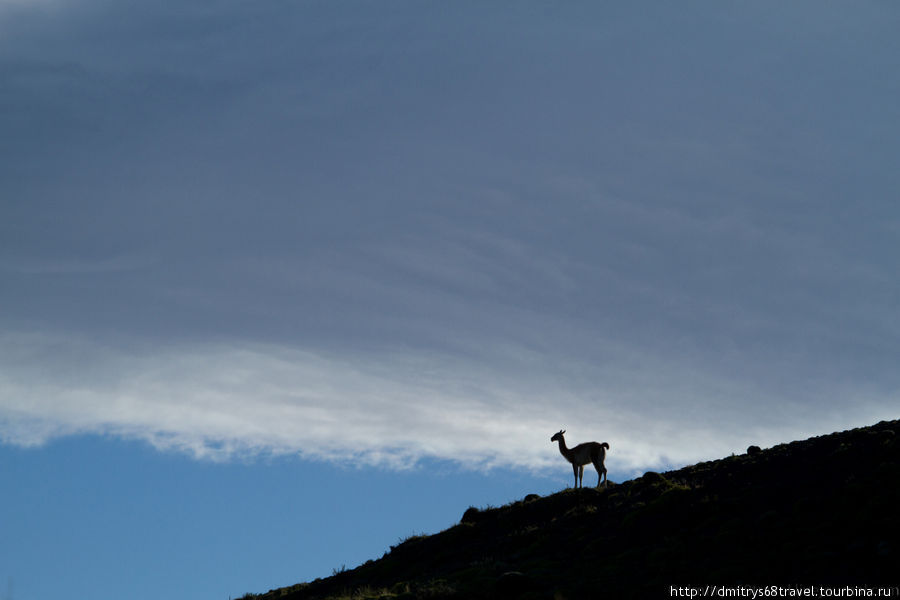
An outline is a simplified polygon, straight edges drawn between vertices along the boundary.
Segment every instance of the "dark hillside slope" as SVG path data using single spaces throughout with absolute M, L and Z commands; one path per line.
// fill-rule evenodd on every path
M 568 490 L 545 497 L 530 496 L 501 508 L 466 510 L 461 523 L 436 535 L 409 538 L 378 559 L 327 578 L 256 596 L 263 599 L 376 598 L 501 598 L 546 599 L 669 597 L 670 585 L 733 585 L 898 586 L 900 575 L 900 421 L 893 421 L 781 445 L 756 453 L 730 457 L 660 474 L 654 472 L 605 490 Z

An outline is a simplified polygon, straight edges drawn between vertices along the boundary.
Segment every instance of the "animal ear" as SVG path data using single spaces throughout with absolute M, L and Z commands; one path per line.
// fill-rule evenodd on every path
M 566 431 L 565 430 L 561 430 L 560 434 L 561 432 L 563 435 Z

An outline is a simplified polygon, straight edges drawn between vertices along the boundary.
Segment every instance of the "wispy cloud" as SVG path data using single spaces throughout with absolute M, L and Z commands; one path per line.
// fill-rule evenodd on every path
M 92 259 L 63 256 L 54 258 L 46 258 L 26 257 L 20 258 L 4 257 L 0 258 L 0 272 L 19 274 L 42 275 L 77 275 L 104 274 L 139 270 L 151 267 L 158 261 L 148 256 L 120 256 L 104 257 Z
M 741 449 L 751 442 L 766 444 L 843 425 L 851 411 L 857 422 L 889 416 L 879 398 L 816 416 L 800 406 L 752 406 L 754 390 L 739 389 L 706 373 L 692 373 L 689 381 L 649 365 L 656 373 L 630 373 L 621 365 L 603 370 L 608 383 L 565 381 L 566 372 L 549 373 L 536 362 L 531 370 L 504 371 L 442 355 L 400 352 L 379 356 L 337 356 L 271 345 L 202 344 L 152 348 L 103 346 L 83 339 L 38 335 L 7 335 L 0 345 L 0 436 L 7 443 L 33 447 L 65 435 L 89 433 L 143 440 L 162 450 L 184 452 L 199 459 L 226 460 L 273 454 L 297 454 L 308 459 L 406 469 L 429 457 L 452 461 L 466 468 L 511 467 L 538 470 L 559 465 L 548 435 L 565 426 L 575 440 L 602 439 L 612 444 L 609 463 L 614 473 L 629 474 L 645 469 L 714 457 Z M 569 374 L 585 368 L 570 364 Z

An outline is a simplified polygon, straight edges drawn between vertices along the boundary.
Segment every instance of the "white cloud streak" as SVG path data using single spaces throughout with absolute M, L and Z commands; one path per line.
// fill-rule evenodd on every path
M 614 381 L 590 389 L 560 382 L 535 363 L 527 376 L 515 375 L 446 356 L 396 353 L 388 356 L 347 358 L 271 345 L 206 344 L 136 349 L 100 345 L 83 339 L 33 334 L 4 336 L 0 349 L 0 437 L 5 443 L 34 447 L 65 435 L 100 434 L 145 441 L 162 450 L 183 452 L 202 460 L 250 459 L 262 455 L 297 454 L 306 459 L 406 470 L 427 459 L 449 460 L 467 468 L 513 467 L 537 471 L 558 467 L 559 460 L 548 438 L 559 427 L 567 427 L 572 440 L 601 439 L 612 444 L 608 467 L 621 476 L 674 464 L 682 464 L 738 451 L 750 443 L 769 444 L 846 425 L 850 411 L 858 422 L 889 417 L 882 398 L 817 416 L 793 406 L 753 411 L 751 393 L 717 380 L 708 374 L 694 373 L 691 382 L 661 371 L 633 390 L 635 373 L 619 372 L 627 385 Z M 743 394 L 736 407 L 734 394 Z

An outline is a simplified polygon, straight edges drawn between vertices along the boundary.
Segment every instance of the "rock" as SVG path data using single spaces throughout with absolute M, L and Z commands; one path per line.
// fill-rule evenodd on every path
M 747 449 L 746 453 L 751 456 L 759 454 L 762 451 L 760 447 L 755 445 L 750 445 Z
M 517 599 L 531 589 L 531 581 L 529 577 L 523 573 L 518 571 L 510 571 L 502 574 L 495 582 L 495 597 L 511 600 Z
M 479 509 L 471 505 L 464 513 L 461 520 L 461 523 L 475 523 L 478 519 L 480 513 Z
M 658 472 L 648 471 L 642 475 L 641 480 L 643 482 L 652 484 L 656 483 L 660 483 L 666 481 L 664 477 Z

